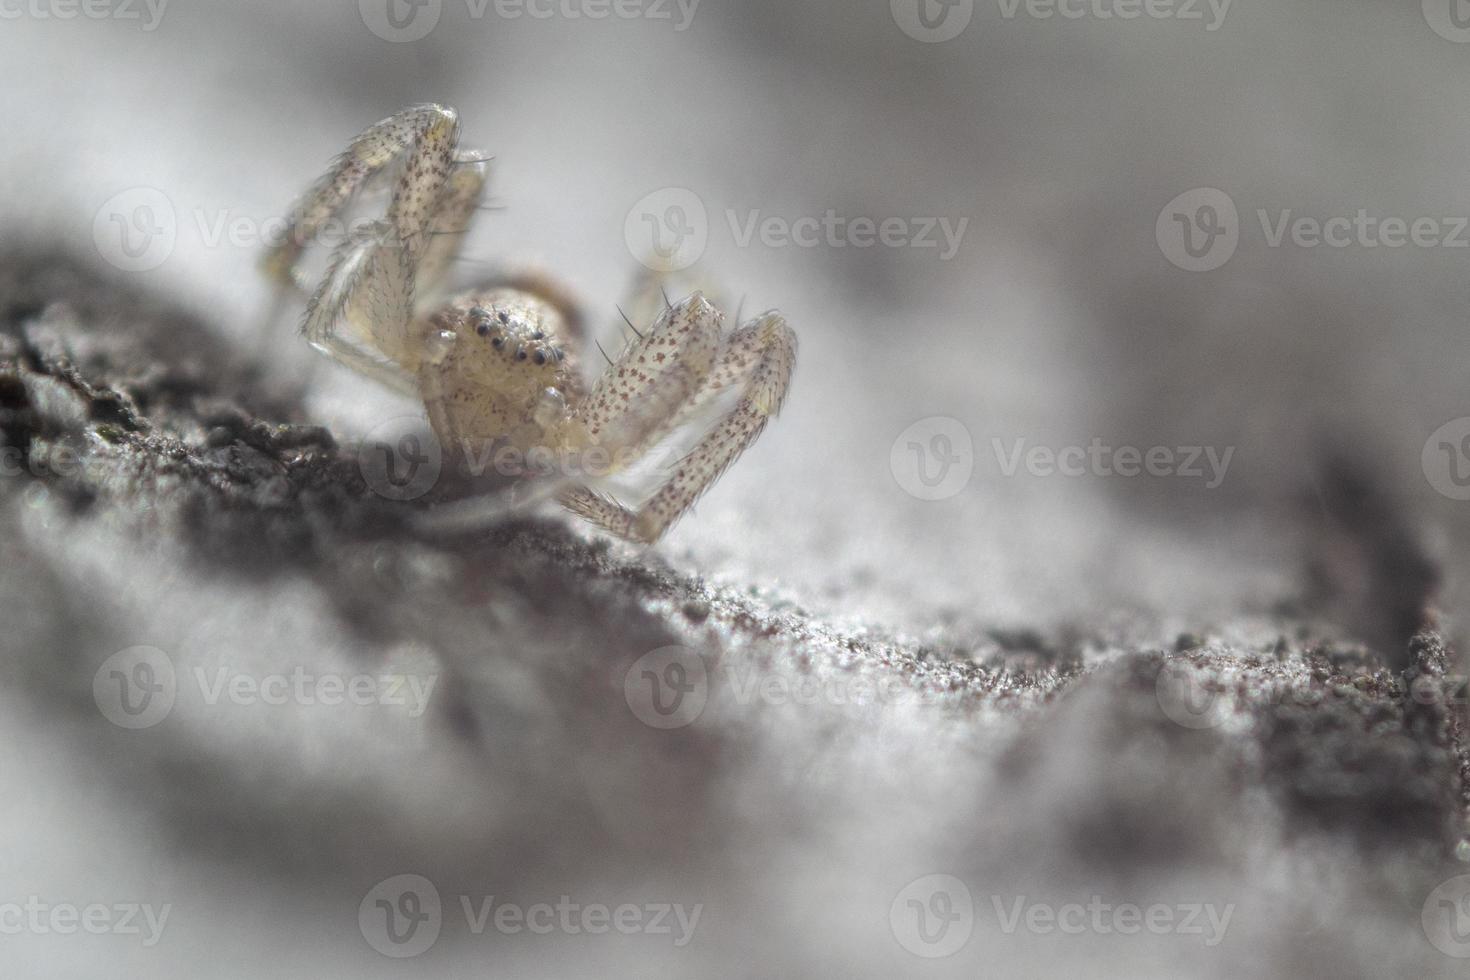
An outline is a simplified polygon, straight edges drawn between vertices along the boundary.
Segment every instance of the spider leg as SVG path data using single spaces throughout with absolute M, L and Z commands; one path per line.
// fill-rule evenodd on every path
M 309 292 L 309 288 L 298 279 L 297 266 L 309 243 L 321 232 L 323 225 L 343 212 L 365 186 L 393 163 L 407 156 L 433 132 L 447 135 L 452 145 L 457 135 L 457 117 L 454 110 L 430 103 L 406 109 L 373 125 L 354 138 L 345 151 L 336 158 L 328 170 L 293 207 L 282 241 L 271 249 L 262 260 L 263 271 L 273 281 Z
M 720 391 L 740 384 L 739 400 L 673 468 L 667 479 L 641 507 L 635 510 L 583 486 L 564 491 L 557 497 L 564 507 L 604 529 L 634 541 L 650 543 L 658 540 L 759 436 L 769 419 L 779 412 L 788 391 L 796 353 L 796 337 L 781 315 L 768 313 L 732 333 L 721 346 L 719 356 L 700 389 L 687 398 L 670 417 L 672 422 L 681 421 Z
M 722 314 L 698 293 L 677 305 L 668 307 L 645 334 L 626 346 L 619 357 L 607 367 L 574 415 L 595 443 L 626 454 L 637 455 L 669 432 L 684 405 L 702 389 L 719 353 Z
M 329 219 L 341 211 L 364 184 L 395 161 L 401 163 L 385 218 L 361 229 L 335 251 L 326 276 L 310 300 L 302 330 L 311 344 L 348 366 L 405 394 L 417 393 L 418 348 L 412 333 L 420 273 L 441 276 L 484 186 L 483 166 L 477 159 L 455 153 L 459 125 L 453 111 L 436 106 L 420 106 L 387 119 L 361 134 L 296 209 L 286 241 L 266 260 L 268 268 L 294 281 L 294 265 L 305 242 Z M 435 233 L 442 228 L 449 233 L 441 245 Z
M 319 289 L 309 302 L 303 332 L 312 346 L 361 374 L 403 394 L 413 396 L 419 392 L 415 376 L 400 363 L 385 354 L 379 355 L 349 333 L 371 336 L 389 331 L 405 335 L 412 315 L 412 275 L 403 250 L 371 241 L 346 244 L 339 249 Z M 379 223 L 379 230 L 386 233 L 386 224 Z
M 461 251 L 464 239 L 480 208 L 488 175 L 488 163 L 475 153 L 460 152 L 456 155 L 451 174 L 442 189 L 431 226 L 430 239 L 419 267 L 417 279 L 420 294 L 426 296 L 438 292 L 447 280 Z

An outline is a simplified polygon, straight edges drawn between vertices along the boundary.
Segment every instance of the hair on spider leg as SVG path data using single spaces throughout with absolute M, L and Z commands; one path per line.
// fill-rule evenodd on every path
M 620 306 L 615 306 L 622 318 L 628 326 L 641 340 L 644 336 L 637 328 Z
M 602 355 L 609 366 L 613 366 L 613 361 L 608 356 L 598 340 L 594 337 L 594 344 Z

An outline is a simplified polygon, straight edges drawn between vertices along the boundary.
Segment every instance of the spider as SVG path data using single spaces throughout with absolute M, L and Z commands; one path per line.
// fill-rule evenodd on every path
M 430 103 L 406 109 L 362 131 L 292 209 L 287 236 L 264 257 L 264 270 L 277 284 L 308 296 L 302 332 L 313 347 L 367 377 L 422 401 L 438 444 L 459 468 L 491 447 L 511 448 L 538 462 L 530 472 L 564 508 L 624 539 L 649 545 L 658 540 L 756 439 L 784 402 L 794 367 L 797 339 L 781 315 L 770 311 L 724 333 L 724 315 L 700 292 L 664 307 L 589 387 L 581 375 L 579 353 L 587 338 L 584 318 L 566 292 L 541 275 L 501 276 L 454 295 L 441 292 L 485 189 L 488 161 L 476 152 L 460 149 L 458 114 L 451 108 Z M 709 412 L 724 409 L 639 506 L 630 507 L 586 484 L 625 469 Z M 392 186 L 386 213 L 333 250 L 321 283 L 311 292 L 299 268 L 308 242 L 353 205 L 366 188 Z M 589 460 L 585 467 L 562 466 L 569 459 Z

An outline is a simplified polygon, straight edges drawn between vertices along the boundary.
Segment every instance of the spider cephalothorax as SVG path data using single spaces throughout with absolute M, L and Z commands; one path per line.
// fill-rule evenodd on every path
M 296 271 L 305 243 L 352 202 L 363 188 L 385 174 L 397 174 L 386 216 L 337 249 L 324 280 L 310 296 L 303 330 L 313 346 L 363 374 L 423 401 L 435 436 L 454 461 L 462 463 L 508 447 L 530 462 L 523 474 L 548 480 L 562 505 L 607 530 L 642 543 L 657 540 L 754 440 L 782 405 L 794 367 L 796 338 L 780 315 L 767 313 L 725 333 L 722 315 L 700 292 L 643 319 L 652 321 L 588 387 L 582 377 L 580 351 L 586 340 L 583 318 L 563 290 L 538 277 L 504 277 L 445 300 L 437 299 L 483 194 L 487 164 L 479 155 L 459 150 L 457 117 L 452 109 L 429 104 L 405 110 L 363 131 L 294 209 L 289 236 L 267 257 L 266 271 L 285 285 L 304 289 Z M 626 468 L 709 408 L 726 391 L 735 401 L 675 464 L 642 506 L 630 509 L 587 485 Z

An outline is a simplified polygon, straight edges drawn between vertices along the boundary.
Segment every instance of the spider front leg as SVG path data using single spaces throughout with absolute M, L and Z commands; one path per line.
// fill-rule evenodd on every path
M 644 544 L 657 541 L 758 437 L 770 418 L 778 414 L 788 392 L 796 354 L 796 337 L 782 316 L 773 312 L 757 318 L 720 341 L 714 357 L 693 386 L 672 393 L 656 379 L 645 379 L 648 351 L 661 349 L 668 341 L 657 341 L 659 328 L 631 347 L 609 370 L 597 390 L 608 389 L 619 394 L 611 403 L 627 405 L 624 417 L 643 420 L 633 425 L 615 424 L 609 429 L 612 452 L 642 451 L 684 421 L 723 390 L 739 385 L 738 400 L 675 466 L 663 484 L 636 511 L 582 486 L 558 495 L 563 506 L 612 533 Z M 720 315 L 699 294 L 669 311 L 658 327 L 701 320 L 718 330 Z M 598 419 L 599 405 L 589 400 L 589 420 Z M 626 381 L 630 377 L 639 383 L 636 390 Z
M 458 120 L 453 110 L 431 104 L 408 109 L 362 132 L 295 208 L 285 238 L 265 259 L 266 273 L 283 285 L 301 287 L 296 270 L 307 244 L 331 220 L 344 212 L 363 188 L 396 163 L 397 179 L 386 215 L 340 245 L 319 288 L 312 294 L 303 328 L 309 343 L 350 367 L 405 394 L 417 393 L 418 339 L 413 333 L 417 296 L 442 280 L 484 192 L 484 163 L 476 155 L 457 152 Z

